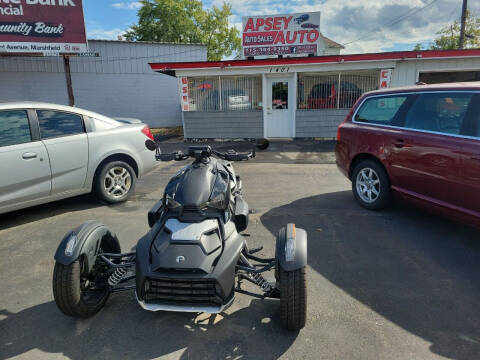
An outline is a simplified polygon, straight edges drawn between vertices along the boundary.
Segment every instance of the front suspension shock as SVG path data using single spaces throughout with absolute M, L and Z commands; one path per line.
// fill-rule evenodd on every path
M 113 287 L 115 286 L 123 280 L 129 268 L 125 267 L 118 267 L 120 268 L 116 268 L 114 272 L 110 275 L 107 281 L 110 286 Z M 126 259 L 126 262 L 130 262 L 135 259 L 135 256 L 131 256 Z

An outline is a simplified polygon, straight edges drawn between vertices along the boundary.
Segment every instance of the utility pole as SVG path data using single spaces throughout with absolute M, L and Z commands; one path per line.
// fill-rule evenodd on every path
M 464 45 L 465 33 L 465 27 L 467 12 L 467 0 L 463 0 L 462 12 L 461 21 L 460 35 L 459 42 L 459 46 L 458 44 L 459 49 L 463 49 Z
M 63 55 L 63 59 L 65 72 L 67 88 L 68 97 L 70 106 L 74 106 L 75 102 L 72 84 L 71 72 L 70 63 L 70 57 L 67 55 Z

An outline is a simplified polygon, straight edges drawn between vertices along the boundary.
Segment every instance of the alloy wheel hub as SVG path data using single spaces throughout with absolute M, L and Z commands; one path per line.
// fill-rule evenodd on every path
M 377 173 L 373 169 L 369 168 L 364 168 L 358 173 L 356 181 L 356 185 L 357 193 L 364 202 L 370 203 L 374 202 L 378 198 L 380 194 L 380 181 Z
M 104 182 L 104 188 L 111 196 L 116 197 L 121 197 L 125 195 L 130 189 L 132 184 L 131 181 L 132 181 L 130 173 L 126 169 L 122 167 L 114 167 L 108 171 L 105 177 Z

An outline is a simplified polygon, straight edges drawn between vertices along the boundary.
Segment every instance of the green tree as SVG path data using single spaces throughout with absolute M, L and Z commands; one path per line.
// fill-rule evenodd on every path
M 221 8 L 214 6 L 209 9 L 204 9 L 201 0 L 141 0 L 142 6 L 138 12 L 138 24 L 132 26 L 125 36 L 127 40 L 184 43 L 199 43 L 207 45 L 207 59 L 213 61 L 220 60 L 226 56 L 230 56 L 235 51 L 239 51 L 241 47 L 239 32 L 236 28 L 230 27 L 228 19 L 232 14 L 230 5 L 224 2 Z
M 413 51 L 419 51 L 423 49 L 422 46 L 422 44 L 421 43 L 417 43 L 413 49 Z
M 431 45 L 431 49 L 457 49 L 459 44 L 460 28 L 461 25 L 459 21 L 455 21 L 455 22 L 442 28 L 437 34 L 438 36 Z M 467 11 L 467 16 L 465 30 L 466 37 L 465 35 L 464 48 L 480 48 L 480 17 L 474 17 Z

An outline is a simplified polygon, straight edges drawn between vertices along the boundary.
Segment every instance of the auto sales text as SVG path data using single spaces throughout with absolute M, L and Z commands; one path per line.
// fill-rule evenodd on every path
M 309 30 L 303 29 L 298 30 L 291 27 L 293 16 L 267 16 L 269 17 L 249 18 L 246 22 L 243 31 L 243 46 L 250 46 L 279 45 L 293 44 L 316 43 L 320 35 L 318 30 L 314 29 Z

